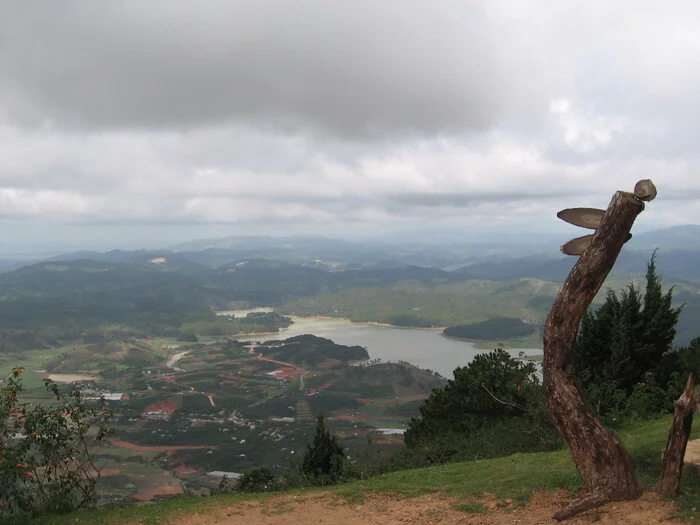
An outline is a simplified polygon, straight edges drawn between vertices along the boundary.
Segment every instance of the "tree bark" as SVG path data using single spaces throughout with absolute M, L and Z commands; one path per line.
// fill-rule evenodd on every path
M 678 496 L 679 491 L 685 453 L 692 426 L 693 413 L 696 409 L 697 402 L 692 373 L 688 379 L 685 390 L 675 404 L 674 417 L 662 461 L 662 471 L 658 491 L 663 495 L 670 497 Z
M 613 266 L 637 216 L 645 207 L 632 193 L 616 192 L 589 246 L 581 256 L 567 278 L 555 300 L 545 326 L 543 372 L 549 410 L 558 431 L 568 446 L 587 493 L 583 498 L 555 515 L 555 519 L 564 519 L 584 510 L 601 505 L 607 501 L 636 499 L 640 494 L 631 458 L 616 433 L 604 427 L 594 412 L 586 403 L 580 391 L 574 368 L 574 347 L 580 322 Z

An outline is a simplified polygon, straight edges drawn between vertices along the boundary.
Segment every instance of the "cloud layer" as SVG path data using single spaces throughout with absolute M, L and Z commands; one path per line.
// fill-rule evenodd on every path
M 4 0 L 0 12 L 0 220 L 77 228 L 78 224 L 147 225 L 230 225 L 232 233 L 306 233 L 346 234 L 446 226 L 486 231 L 527 226 L 535 230 L 552 230 L 553 212 L 571 205 L 604 206 L 615 189 L 631 189 L 637 179 L 651 177 L 657 184 L 661 196 L 640 221 L 643 228 L 698 222 L 700 186 L 697 146 L 700 79 L 700 4 L 688 1 L 662 9 L 657 2 L 572 1 L 553 5 L 522 1 L 397 0 L 348 2 L 263 0 L 252 2 L 160 0 L 68 0 L 54 5 L 32 0 Z M 16 227 L 3 238 L 18 235 Z

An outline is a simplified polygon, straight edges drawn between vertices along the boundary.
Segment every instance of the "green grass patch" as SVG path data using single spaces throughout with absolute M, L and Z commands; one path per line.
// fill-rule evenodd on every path
M 484 505 L 477 501 L 468 501 L 463 503 L 455 504 L 451 507 L 456 510 L 468 513 L 478 514 L 481 513 L 488 513 L 488 508 Z

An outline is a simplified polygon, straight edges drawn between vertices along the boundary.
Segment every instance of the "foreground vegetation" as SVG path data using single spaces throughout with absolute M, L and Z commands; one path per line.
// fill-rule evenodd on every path
M 548 491 L 563 488 L 571 491 L 572 497 L 580 488 L 580 481 L 567 451 L 559 450 L 553 452 L 521 454 L 487 460 L 453 463 L 420 469 L 395 472 L 330 488 L 325 490 L 355 504 L 363 503 L 365 497 L 383 493 L 400 495 L 404 497 L 416 497 L 426 494 L 438 493 L 454 499 L 455 505 L 476 506 L 485 493 L 493 494 L 500 501 L 510 500 L 515 504 L 527 503 L 534 491 Z M 183 497 L 145 506 L 95 510 L 54 517 L 46 517 L 41 522 L 47 525 L 60 525 L 78 523 L 114 525 L 130 523 L 154 524 L 167 523 L 179 516 L 212 512 L 221 507 L 234 505 L 238 502 L 272 498 L 276 493 L 220 495 L 206 498 L 196 497 Z M 660 452 L 664 446 L 670 424 L 670 416 L 651 421 L 625 423 L 617 429 L 634 458 L 642 485 L 648 490 L 657 482 L 660 465 Z M 678 500 L 679 517 L 690 518 L 700 503 L 700 475 L 688 471 L 683 480 L 682 486 L 684 493 Z M 700 439 L 700 430 L 697 426 L 692 437 Z M 306 493 L 306 489 L 292 492 L 296 494 Z

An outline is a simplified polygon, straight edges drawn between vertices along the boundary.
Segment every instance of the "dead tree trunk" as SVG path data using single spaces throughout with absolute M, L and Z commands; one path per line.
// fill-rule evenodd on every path
M 658 491 L 665 496 L 674 497 L 678 495 L 679 491 L 685 453 L 692 426 L 693 413 L 696 409 L 697 403 L 696 392 L 694 388 L 692 375 L 690 375 L 685 390 L 675 404 L 674 417 L 662 461 L 662 471 Z
M 549 410 L 558 431 L 568 446 L 577 469 L 581 476 L 587 494 L 556 514 L 553 518 L 561 520 L 585 510 L 599 506 L 607 501 L 636 499 L 640 494 L 631 458 L 617 434 L 603 426 L 597 416 L 584 400 L 578 386 L 578 381 L 574 368 L 574 347 L 580 322 L 613 266 L 637 216 L 645 207 L 632 193 L 616 192 L 588 248 L 584 251 L 567 278 L 555 300 L 545 325 L 543 371 Z

